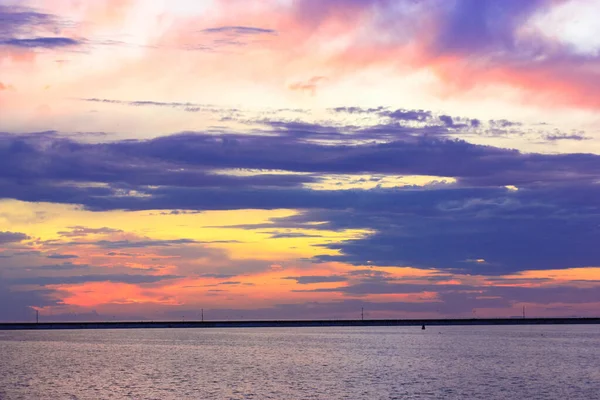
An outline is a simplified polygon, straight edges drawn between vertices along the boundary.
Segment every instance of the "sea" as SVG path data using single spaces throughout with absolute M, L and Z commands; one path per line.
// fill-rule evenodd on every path
M 0 331 L 0 400 L 32 399 L 178 399 L 527 399 L 600 399 L 600 325 L 546 325 L 542 326 L 484 326 L 396 327 L 240 328 Z

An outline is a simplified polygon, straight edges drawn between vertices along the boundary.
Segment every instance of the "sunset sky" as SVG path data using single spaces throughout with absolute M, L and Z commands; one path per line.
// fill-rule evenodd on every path
M 524 306 L 529 316 L 598 316 L 600 305 L 600 25 L 599 0 L 0 0 L 0 321 L 32 321 L 38 309 L 41 320 L 173 320 L 210 319 L 302 319 L 359 318 L 363 306 L 366 318 L 509 317 L 520 315 Z

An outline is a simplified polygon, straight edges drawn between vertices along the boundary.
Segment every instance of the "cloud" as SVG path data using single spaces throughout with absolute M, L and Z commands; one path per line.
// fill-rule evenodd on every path
M 511 286 L 495 286 L 488 288 L 487 293 L 491 296 L 498 296 L 519 303 L 539 303 L 543 304 L 554 303 L 573 304 L 596 303 L 600 301 L 600 286 L 585 288 L 581 288 L 569 286 L 541 287 L 536 287 L 532 288 Z
M 327 78 L 322 76 L 315 76 L 305 81 L 301 81 L 292 83 L 288 86 L 289 89 L 295 91 L 308 92 L 313 95 L 315 95 L 318 88 L 322 83 L 322 82 L 327 81 Z
M 522 270 L 596 266 L 600 257 L 600 252 L 595 244 L 600 238 L 600 221 L 595 206 L 590 203 L 589 213 L 577 197 L 588 191 L 592 199 L 599 187 L 571 187 L 551 190 L 533 189 L 519 193 L 514 197 L 482 191 L 478 195 L 463 193 L 466 197 L 462 200 L 443 200 L 444 195 L 460 195 L 458 190 L 413 193 L 402 200 L 398 196 L 396 206 L 380 206 L 381 212 L 373 208 L 323 212 L 307 211 L 305 215 L 306 221 L 329 221 L 318 229 L 367 229 L 376 232 L 366 237 L 325 245 L 330 248 L 339 251 L 340 255 L 316 257 L 321 261 L 335 261 L 361 265 L 373 265 L 414 266 L 424 268 L 436 268 L 479 275 L 501 275 Z M 471 259 L 484 259 L 486 263 L 466 263 Z M 553 195 L 562 197 L 556 201 L 548 200 Z M 575 193 L 566 195 L 570 189 Z M 448 208 L 451 203 L 457 206 Z
M 82 98 L 78 100 L 87 102 L 107 104 L 121 105 L 133 107 L 163 107 L 176 109 L 189 112 L 207 112 L 211 113 L 234 112 L 239 111 L 236 109 L 220 108 L 214 105 L 208 104 L 203 104 L 187 102 L 164 102 L 144 100 L 132 101 L 126 101 L 110 99 L 92 98 Z
M 262 45 L 267 41 L 273 39 L 279 35 L 276 29 L 245 25 L 227 25 L 227 19 L 221 21 L 225 23 L 223 26 L 215 26 L 202 29 L 197 29 L 198 25 L 198 20 L 191 18 L 186 20 L 177 30 L 172 30 L 168 31 L 162 36 L 158 42 L 160 47 L 169 48 L 175 48 L 188 51 L 201 51 L 215 53 L 225 50 L 230 54 L 235 51 L 251 45 Z M 257 21 L 259 24 L 263 21 Z
M 373 232 L 370 236 L 326 245 L 340 254 L 316 257 L 315 261 L 339 261 L 359 265 L 409 265 L 486 275 L 498 275 L 531 269 L 595 266 L 600 258 L 597 248 L 600 209 L 594 200 L 600 196 L 600 156 L 592 154 L 540 154 L 480 145 L 446 138 L 447 133 L 454 129 L 471 129 L 470 119 L 447 116 L 429 116 L 425 111 L 405 116 L 407 110 L 395 118 L 435 120 L 435 124 L 412 128 L 406 125 L 400 135 L 386 125 L 359 129 L 355 137 L 385 139 L 381 141 L 348 141 L 354 133 L 315 123 L 269 121 L 275 133 L 228 134 L 218 135 L 187 133 L 142 140 L 84 143 L 49 133 L 29 136 L 0 135 L 0 197 L 36 202 L 43 201 L 81 205 L 90 210 L 185 210 L 294 209 L 303 210 L 303 214 L 284 221 L 245 227 L 260 229 L 359 229 Z M 357 190 L 313 190 L 306 183 L 317 182 L 326 174 L 359 174 L 448 176 L 456 179 L 456 183 Z M 80 242 L 110 249 L 163 246 L 180 246 L 197 242 L 187 239 L 165 241 L 131 240 Z M 79 236 L 116 233 L 108 228 L 73 227 L 60 235 Z M 499 120 L 495 125 L 516 127 L 515 123 Z M 273 232 L 275 238 L 290 237 L 287 232 Z M 376 108 L 372 112 L 380 116 L 386 109 Z M 487 263 L 467 263 L 474 259 L 485 259 Z M 238 170 L 257 173 L 235 175 Z M 309 222 L 325 222 L 316 228 Z M 357 108 L 349 112 L 364 112 Z
M 317 238 L 322 237 L 321 235 L 309 234 L 298 232 L 280 232 L 278 233 L 272 233 L 270 234 L 272 239 L 280 239 L 299 238 Z
M 126 257 L 134 257 L 137 255 L 132 253 L 118 252 L 112 252 L 112 251 L 105 254 L 109 256 Z
M 356 269 L 348 272 L 347 275 L 351 277 L 365 277 L 372 278 L 383 279 L 392 275 L 388 272 L 374 269 Z
M 71 254 L 52 254 L 45 257 L 52 259 L 71 259 L 78 258 L 79 256 Z
M 20 242 L 26 240 L 31 238 L 27 235 L 23 233 L 15 232 L 4 231 L 0 231 L 0 245 L 4 244 Z
M 107 274 L 105 275 L 88 275 L 66 276 L 58 276 L 46 277 L 40 276 L 21 278 L 14 278 L 6 280 L 13 285 L 37 285 L 41 286 L 60 285 L 71 285 L 92 282 L 107 282 L 118 283 L 137 284 L 154 283 L 169 280 L 183 278 L 182 276 L 172 275 L 144 275 L 122 274 Z
M 322 283 L 339 282 L 343 282 L 347 280 L 347 278 L 343 276 L 335 275 L 329 275 L 327 276 L 298 276 L 294 277 L 292 276 L 283 278 L 281 279 L 295 280 L 299 284 L 303 285 L 308 284 Z
M 200 274 L 199 277 L 204 278 L 223 279 L 227 279 L 237 276 L 234 274 L 229 274 L 211 273 L 203 273 L 205 274 Z
M 59 34 L 70 24 L 54 15 L 40 12 L 25 7 L 5 6 L 0 6 L 0 46 L 4 46 L 25 49 L 34 49 L 38 48 L 51 49 L 55 49 L 79 46 L 85 43 L 83 40 L 62 36 Z
M 41 13 L 28 8 L 4 6 L 0 5 L 0 20 L 3 24 L 0 24 L 0 37 L 5 37 L 11 35 L 23 33 L 29 30 L 33 27 L 46 26 L 54 26 L 57 22 L 57 18 L 51 14 Z
M 18 39 L 12 38 L 10 39 L 0 40 L 0 45 L 4 45 L 8 46 L 26 48 L 45 48 L 49 49 L 65 47 L 76 46 L 83 44 L 81 41 L 75 39 L 63 37 L 35 37 L 37 38 Z
M 84 237 L 90 235 L 94 235 L 98 234 L 100 235 L 118 233 L 122 233 L 122 230 L 114 229 L 106 227 L 96 228 L 92 228 L 81 226 L 71 226 L 69 231 L 61 231 L 57 232 L 60 236 L 65 237 Z
M 0 282 L 0 321 L 35 321 L 35 310 L 31 307 L 57 306 L 60 302 L 57 297 L 58 292 L 50 289 L 43 289 L 22 291 L 14 290 L 5 283 L 3 278 Z
M 543 136 L 544 139 L 548 141 L 570 140 L 578 141 L 589 140 L 592 138 L 585 136 L 581 134 L 571 134 L 559 133 L 555 133 L 553 134 L 548 134 Z
M 86 245 L 91 245 L 106 249 L 123 249 L 136 248 L 159 247 L 168 247 L 203 243 L 190 239 L 183 238 L 179 239 L 165 240 L 154 239 L 132 240 L 118 240 L 112 241 L 108 240 L 86 241 L 77 241 L 61 243 L 63 246 Z M 128 253 L 111 252 L 107 255 L 127 255 Z
M 399 109 L 392 111 L 382 111 L 380 114 L 388 117 L 394 120 L 409 121 L 425 121 L 433 117 L 431 111 L 417 110 L 409 110 Z
M 482 53 L 502 49 L 513 51 L 517 50 L 517 30 L 534 12 L 539 12 L 542 7 L 547 7 L 550 2 L 543 0 L 533 0 L 525 2 L 517 0 L 459 0 L 443 6 L 438 0 L 438 16 L 436 36 L 432 45 L 434 51 L 468 54 L 474 52 Z
M 550 106 L 565 105 L 595 109 L 600 106 L 600 102 L 595 94 L 599 88 L 598 66 L 600 62 L 599 54 L 581 54 L 576 45 L 564 42 L 562 36 L 574 31 L 582 35 L 587 31 L 579 27 L 548 34 L 536 21 L 562 4 L 568 4 L 585 9 L 585 4 L 560 0 L 461 0 L 451 1 L 439 0 L 403 1 L 368 0 L 344 2 L 316 2 L 305 0 L 294 4 L 290 18 L 296 24 L 295 49 L 305 43 L 312 56 L 321 62 L 323 70 L 337 77 L 374 67 L 380 67 L 385 70 L 393 69 L 403 74 L 407 71 L 427 71 L 438 78 L 437 86 L 441 95 L 458 97 L 496 84 L 520 89 L 520 100 L 528 104 L 534 102 Z M 336 43 L 336 47 L 324 45 L 315 49 L 314 43 Z M 570 14 L 562 19 L 574 20 Z
M 91 269 L 91 266 L 86 264 L 74 264 L 70 262 L 66 262 L 62 264 L 43 265 L 29 268 L 37 270 L 58 271 L 66 271 L 79 270 L 77 271 L 87 270 Z
M 301 290 L 298 292 L 337 292 L 355 296 L 364 296 L 372 294 L 413 294 L 422 293 L 427 291 L 441 293 L 470 290 L 477 290 L 473 287 L 460 285 L 426 284 L 395 283 L 384 280 L 377 279 L 375 280 L 368 280 L 350 285 L 333 288 L 324 288 Z
M 600 287 L 583 288 L 574 286 L 553 286 L 523 287 L 507 285 L 492 285 L 481 286 L 471 285 L 430 283 L 400 283 L 377 279 L 373 280 L 368 278 L 361 282 L 334 288 L 322 288 L 299 290 L 294 292 L 315 293 L 342 293 L 348 296 L 357 296 L 402 294 L 437 293 L 432 302 L 416 303 L 420 304 L 428 304 L 427 309 L 445 314 L 456 314 L 476 308 L 510 308 L 512 304 L 532 303 L 537 304 L 550 304 L 554 303 L 571 304 L 596 303 L 600 300 Z M 534 283 L 538 284 L 544 282 L 540 280 L 529 280 L 528 284 Z
M 204 186 L 215 187 L 272 186 L 291 187 L 314 181 L 311 176 L 294 175 L 264 174 L 246 177 L 218 174 L 211 171 L 217 164 L 211 165 L 210 156 L 195 166 L 183 159 L 161 160 L 150 154 L 133 156 L 131 163 L 122 163 L 123 157 L 129 157 L 126 142 L 120 143 L 126 147 L 120 149 L 111 144 L 84 144 L 66 139 L 55 138 L 51 135 L 31 137 L 0 136 L 0 154 L 7 157 L 0 165 L 15 169 L 4 175 L 7 179 L 23 178 L 31 180 L 57 180 L 69 182 L 108 182 L 125 185 L 122 191 L 129 192 L 132 188 L 127 188 L 128 185 L 170 185 L 195 187 Z M 221 139 L 210 135 L 201 135 L 189 141 L 200 152 L 215 150 L 222 146 Z M 105 186 L 94 186 L 86 189 L 99 195 L 111 192 Z M 178 147 L 184 142 L 176 139 L 169 147 Z
M 135 195 L 136 191 L 147 185 L 166 187 L 211 187 L 225 190 L 229 188 L 276 187 L 296 187 L 319 180 L 310 173 L 325 173 L 352 174 L 369 173 L 407 175 L 452 176 L 467 185 L 520 185 L 538 182 L 589 180 L 600 171 L 600 157 L 592 154 L 538 154 L 471 144 L 463 141 L 422 137 L 408 137 L 383 143 L 346 144 L 343 140 L 336 146 L 308 142 L 300 136 L 222 135 L 182 134 L 160 137 L 152 140 L 89 144 L 48 137 L 40 139 L 7 136 L 0 138 L 1 165 L 12 172 L 4 174 L 5 184 L 0 187 L 1 195 L 10 196 L 8 188 L 15 193 L 27 188 L 16 183 L 26 181 L 37 181 L 37 185 L 28 189 L 33 194 L 50 183 L 55 190 L 69 192 L 73 198 L 83 191 L 100 199 L 118 191 L 122 195 Z M 212 170 L 237 168 L 280 170 L 305 174 L 262 174 L 247 176 L 216 174 Z M 100 185 L 76 188 L 76 183 L 98 182 L 108 184 L 113 187 Z M 309 130 L 319 139 L 318 130 L 305 126 Z M 52 201 L 54 194 L 48 193 L 45 201 Z M 122 159 L 136 160 L 129 163 L 121 163 Z M 147 200 L 140 196 L 140 202 Z
M 220 27 L 208 28 L 201 30 L 201 32 L 214 34 L 215 33 L 223 33 L 239 35 L 253 35 L 274 34 L 277 32 L 272 29 L 268 29 L 255 27 L 237 26 L 222 26 Z

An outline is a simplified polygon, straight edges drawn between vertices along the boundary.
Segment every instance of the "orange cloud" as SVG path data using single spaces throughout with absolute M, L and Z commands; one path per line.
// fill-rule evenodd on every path
M 321 76 L 315 76 L 306 81 L 302 82 L 297 82 L 293 83 L 288 86 L 289 89 L 295 91 L 308 92 L 312 95 L 315 95 L 320 82 L 324 81 L 328 78 Z

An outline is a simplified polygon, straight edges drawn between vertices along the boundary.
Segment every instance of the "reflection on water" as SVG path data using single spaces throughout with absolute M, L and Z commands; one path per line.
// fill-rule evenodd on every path
M 419 327 L 212 329 L 61 331 L 42 331 L 0 332 L 0 399 L 346 399 L 600 399 L 600 325 L 585 326 L 507 326 L 433 327 L 423 330 Z

